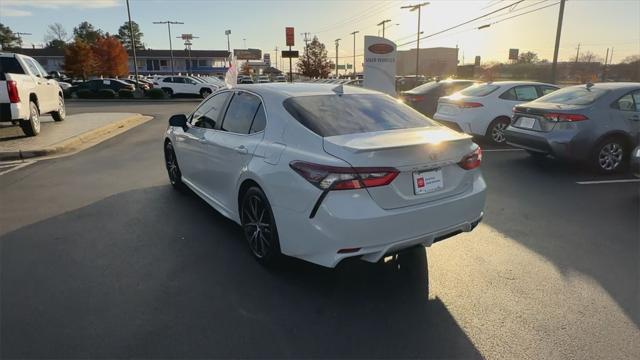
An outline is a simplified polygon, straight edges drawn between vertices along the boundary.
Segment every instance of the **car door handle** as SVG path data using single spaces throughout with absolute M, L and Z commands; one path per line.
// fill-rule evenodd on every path
M 241 146 L 235 148 L 236 152 L 240 153 L 241 154 L 248 154 L 248 150 L 245 146 L 241 145 Z

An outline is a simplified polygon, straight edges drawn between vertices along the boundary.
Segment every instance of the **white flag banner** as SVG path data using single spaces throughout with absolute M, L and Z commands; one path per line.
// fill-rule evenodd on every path
M 238 65 L 237 59 L 236 56 L 234 56 L 230 55 L 229 60 L 230 58 L 230 65 L 226 73 L 225 78 L 225 82 L 229 87 L 233 87 L 237 85 Z
M 379 91 L 394 96 L 396 95 L 395 87 L 396 65 L 396 44 L 384 38 L 375 36 L 364 36 L 365 50 L 363 87 Z

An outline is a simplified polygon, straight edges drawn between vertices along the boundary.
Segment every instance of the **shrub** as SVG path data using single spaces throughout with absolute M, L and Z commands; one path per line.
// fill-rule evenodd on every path
M 123 98 L 134 98 L 134 91 L 127 89 L 120 89 L 118 92 L 118 97 Z
M 105 99 L 111 99 L 115 98 L 116 94 L 116 93 L 114 90 L 110 89 L 100 89 L 97 94 L 98 96 L 98 98 Z
M 148 96 L 153 99 L 161 99 L 165 98 L 166 94 L 165 93 L 162 89 L 158 88 L 151 88 L 147 93 Z
M 76 92 L 76 96 L 79 98 L 83 99 L 87 99 L 94 98 L 94 95 L 92 91 L 88 89 L 81 89 L 77 91 Z

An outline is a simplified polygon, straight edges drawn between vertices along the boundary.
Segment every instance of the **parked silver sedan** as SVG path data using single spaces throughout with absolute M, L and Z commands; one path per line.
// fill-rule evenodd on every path
M 527 150 L 532 156 L 543 156 L 550 155 L 560 159 L 583 162 L 599 172 L 608 173 L 619 171 L 629 159 L 640 129 L 640 83 L 598 83 L 567 87 L 530 102 L 515 107 L 512 122 L 505 132 L 506 143 Z

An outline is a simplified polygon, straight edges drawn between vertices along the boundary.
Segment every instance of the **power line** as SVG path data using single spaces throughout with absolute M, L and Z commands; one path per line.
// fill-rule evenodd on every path
M 361 19 L 365 16 L 369 16 L 379 12 L 388 8 L 389 3 L 382 2 L 364 11 L 357 14 L 358 15 L 351 16 L 345 19 L 324 27 L 312 33 L 316 34 L 329 31 L 334 29 L 348 24 L 352 24 L 353 20 Z

